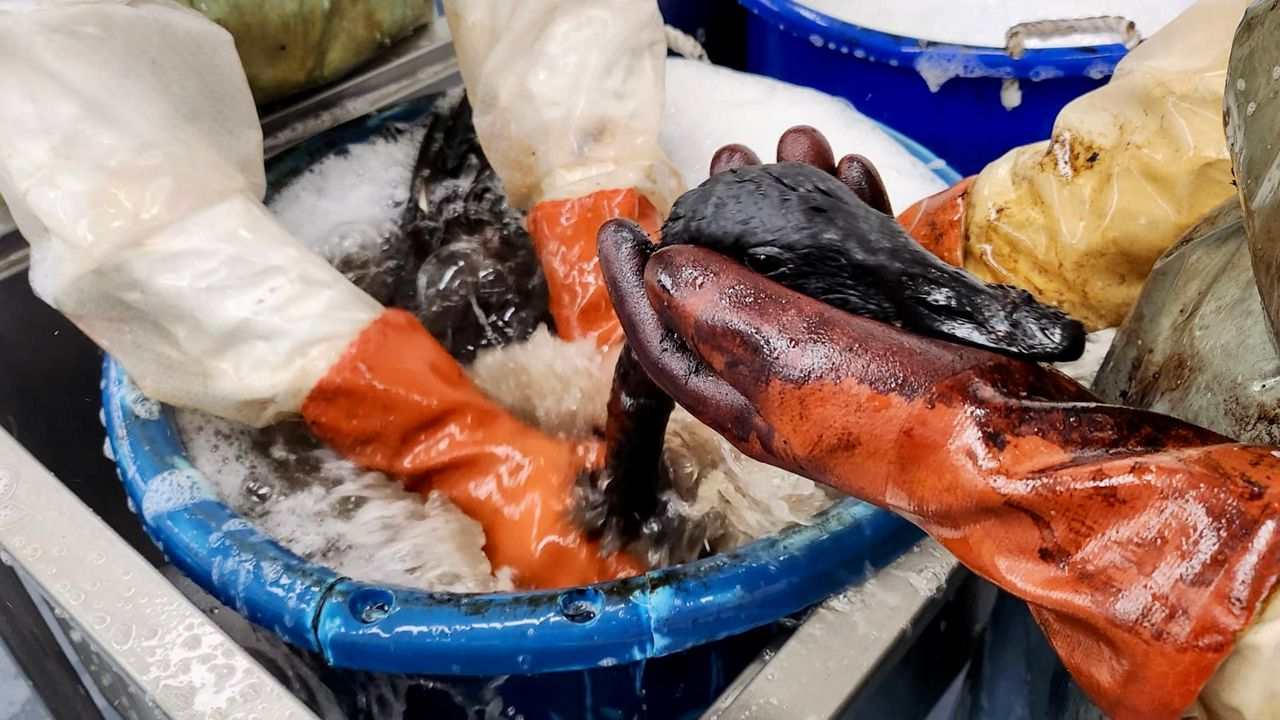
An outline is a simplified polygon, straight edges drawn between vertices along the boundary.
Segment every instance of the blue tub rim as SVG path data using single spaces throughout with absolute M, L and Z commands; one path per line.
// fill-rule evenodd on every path
M 1087 77 L 1100 80 L 1112 74 L 1116 65 L 1130 50 L 1119 43 L 1094 46 L 1028 49 L 1018 58 L 1010 57 L 1004 49 L 931 41 L 879 31 L 835 18 L 808 7 L 800 0 L 738 0 L 739 4 L 755 15 L 795 37 L 809 40 L 816 46 L 853 55 L 862 60 L 918 69 L 921 62 L 934 59 L 955 65 L 954 78 L 1015 78 L 1036 81 L 1064 77 Z
M 652 659 L 747 631 L 804 609 L 864 578 L 868 572 L 889 563 L 919 539 L 920 531 L 893 514 L 853 500 L 843 500 L 811 520 L 719 555 L 624 580 L 559 590 L 477 594 L 437 593 L 353 580 L 294 554 L 218 499 L 207 479 L 187 461 L 172 409 L 146 398 L 112 357 L 105 356 L 101 388 L 107 441 L 131 504 L 149 535 L 175 565 L 220 601 L 298 647 L 322 654 L 330 665 L 347 669 L 413 675 L 500 675 L 582 670 Z M 962 177 L 922 146 L 888 127 L 880 127 L 950 186 Z M 381 122 L 410 118 L 416 113 L 393 107 L 342 130 L 350 141 L 367 137 Z M 804 562 L 807 554 L 828 559 L 824 564 Z M 280 172 L 298 169 L 286 159 Z

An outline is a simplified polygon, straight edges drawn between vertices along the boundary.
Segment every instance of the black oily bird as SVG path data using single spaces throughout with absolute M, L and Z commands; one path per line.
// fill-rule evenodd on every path
M 409 258 L 406 264 L 417 271 L 404 274 L 397 287 L 395 305 L 412 311 L 458 361 L 470 362 L 480 350 L 526 340 L 541 324 L 555 330 L 548 308 L 548 288 L 522 214 L 509 205 L 503 186 L 484 154 L 474 128 L 471 106 L 462 90 L 441 95 L 433 107 L 415 165 L 411 191 L 400 225 Z
M 919 245 L 891 215 L 887 193 L 873 165 L 859 156 L 848 156 L 838 164 L 820 159 L 825 153 L 804 152 L 820 160 L 759 165 L 750 149 L 727 145 L 712 162 L 714 176 L 678 199 L 662 228 L 662 246 L 693 244 L 716 250 L 791 289 L 845 311 L 895 325 L 917 333 L 1033 361 L 1068 361 L 1082 356 L 1086 335 L 1083 324 L 1018 288 L 987 283 L 937 258 Z M 608 419 L 606 463 L 588 525 L 623 545 L 642 533 L 662 511 L 661 497 L 670 484 L 658 459 L 673 403 L 642 370 L 628 347 L 623 348 L 615 374 Z M 601 262 L 607 262 L 613 233 L 644 233 L 638 228 L 612 223 L 601 229 Z
M 917 333 L 1029 360 L 1052 361 L 1076 360 L 1083 352 L 1086 334 L 1083 325 L 1060 310 L 1037 301 L 1027 290 L 986 283 L 965 271 L 944 262 L 915 242 L 897 221 L 863 201 L 848 185 L 830 174 L 805 163 L 780 163 L 771 165 L 749 165 L 715 176 L 679 198 L 663 227 L 663 245 L 693 244 L 715 250 L 781 284 L 844 311 L 899 326 Z

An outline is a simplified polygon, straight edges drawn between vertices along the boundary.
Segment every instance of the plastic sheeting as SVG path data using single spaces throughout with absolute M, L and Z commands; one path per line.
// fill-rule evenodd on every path
M 370 59 L 389 45 L 432 19 L 435 7 L 435 0 L 269 0 L 176 0 L 182 4 L 201 12 L 230 31 L 234 38 L 254 95 L 259 102 L 269 101 L 337 78 Z
M 160 0 L 31 2 L 0 2 L 0 189 L 32 251 L 31 282 L 35 292 L 121 361 L 151 398 L 259 425 L 296 411 L 307 392 L 382 308 L 289 235 L 258 202 L 265 188 L 259 120 L 230 35 L 200 15 Z
M 1203 214 L 1234 194 L 1229 160 L 1221 123 L 1222 96 L 1230 41 L 1248 0 L 1202 0 L 1122 60 L 1109 84 L 1072 102 L 1059 114 L 1051 140 L 1015 150 L 985 168 L 972 188 L 967 219 L 966 268 L 985 280 L 1020 285 L 1084 321 L 1091 331 L 1119 324 L 1132 306 L 1154 261 Z
M 1280 143 L 1277 136 L 1280 125 L 1280 55 L 1275 46 L 1280 31 L 1280 4 L 1274 0 L 1262 0 L 1249 9 L 1232 50 L 1225 102 L 1228 138 L 1238 181 L 1251 259 L 1264 306 L 1267 310 L 1273 337 L 1280 338 Z
M 1280 291 L 1274 224 L 1279 207 L 1273 190 L 1280 185 L 1280 167 L 1276 161 L 1276 115 L 1280 110 L 1276 81 L 1280 81 L 1280 52 L 1273 40 L 1280 27 L 1279 0 L 1264 0 L 1250 8 L 1233 47 L 1225 100 L 1234 166 L 1241 191 L 1205 217 L 1158 262 L 1100 372 L 1093 389 L 1104 399 L 1171 414 L 1243 441 L 1280 446 L 1280 361 L 1268 312 Z M 1280 717 L 1280 686 L 1273 671 L 1280 659 L 1280 606 L 1274 595 L 1203 690 L 1195 716 L 1217 720 L 1273 720 Z
M 1158 262 L 1129 319 L 1121 328 L 1093 388 L 1105 400 L 1173 415 L 1243 441 L 1280 446 L 1280 365 L 1254 279 L 1238 201 L 1232 199 L 1210 214 Z

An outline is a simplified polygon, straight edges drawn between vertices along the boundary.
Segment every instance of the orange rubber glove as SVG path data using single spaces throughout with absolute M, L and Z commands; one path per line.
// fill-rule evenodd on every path
M 486 397 L 470 380 L 442 346 L 409 313 L 389 309 L 362 332 L 337 363 L 311 390 L 301 409 L 312 431 L 336 450 L 361 465 L 402 478 L 408 488 L 423 492 L 437 489 L 483 526 L 487 539 L 485 550 L 495 568 L 512 567 L 520 587 L 551 588 L 592 583 L 640 574 L 647 569 L 627 555 L 601 556 L 598 543 L 588 540 L 570 518 L 571 491 L 578 475 L 600 465 L 603 450 L 597 442 L 557 439 L 525 426 Z
M 949 264 L 963 268 L 965 259 L 965 222 L 969 191 L 976 176 L 970 176 L 944 191 L 921 200 L 898 216 L 898 220 L 913 238 L 925 248 Z
M 528 227 L 547 279 L 549 306 L 559 336 L 567 340 L 590 339 L 603 349 L 616 346 L 623 338 L 604 284 L 596 252 L 596 237 L 601 226 L 610 219 L 621 218 L 635 221 L 653 237 L 657 235 L 660 219 L 656 208 L 634 189 L 599 191 L 583 197 L 543 202 L 534 207 L 528 217 Z
M 1067 666 L 1096 701 L 1118 719 L 1175 718 L 1202 693 L 1206 707 L 1256 707 L 1268 671 L 1257 663 L 1272 646 L 1280 542 L 1275 538 L 1275 504 L 1280 498 L 1280 461 L 1270 449 L 1237 445 L 1214 433 L 1151 413 L 1101 405 L 1083 388 L 1044 366 L 913 336 L 798 294 L 692 242 L 767 259 L 772 278 L 819 291 L 858 312 L 900 302 L 935 308 L 946 296 L 968 297 L 976 291 L 956 278 L 917 298 L 906 285 L 875 281 L 885 255 L 867 248 L 902 247 L 901 230 L 858 207 L 880 208 L 877 174 L 869 165 L 834 172 L 825 151 L 796 158 L 840 179 L 853 195 L 813 173 L 791 172 L 781 190 L 767 182 L 770 168 L 743 170 L 682 197 L 663 232 L 668 248 L 657 252 L 640 230 L 613 222 L 600 233 L 602 263 L 628 337 L 629 352 L 667 393 L 749 454 L 900 513 L 938 538 L 971 568 L 1027 601 Z M 1035 331 L 1017 300 L 992 347 L 1017 349 L 1017 335 Z M 754 154 L 732 146 L 717 154 L 725 171 L 756 163 Z M 825 147 L 816 131 L 806 130 L 808 147 Z M 815 208 L 807 218 L 787 214 L 787 207 Z M 702 206 L 716 207 L 723 220 L 703 216 Z M 805 260 L 815 248 L 822 248 L 824 263 Z
M 889 325 L 847 314 L 781 286 L 706 248 L 679 245 L 654 252 L 642 231 L 613 222 L 601 232 L 602 263 L 631 348 L 652 378 L 679 403 L 747 454 L 900 514 L 930 533 L 975 572 L 1026 601 L 1070 672 L 1094 701 L 1116 720 L 1170 720 L 1192 704 L 1275 587 L 1280 570 L 1280 459 L 1271 448 L 1240 445 L 1209 431 L 1154 413 L 1100 404 L 1086 389 L 1045 366 L 912 335 Z
M 601 224 L 614 217 L 629 218 L 654 233 L 660 219 L 684 185 L 658 140 L 665 101 L 666 42 L 662 17 L 656 3 L 631 0 L 448 0 L 445 4 L 480 143 L 515 208 L 529 212 L 528 224 L 548 282 L 550 310 L 560 336 L 568 340 L 588 339 L 607 349 L 622 339 L 596 264 L 595 239 Z

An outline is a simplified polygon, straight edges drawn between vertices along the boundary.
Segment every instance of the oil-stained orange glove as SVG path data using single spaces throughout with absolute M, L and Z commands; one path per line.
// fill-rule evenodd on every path
M 928 250 L 949 264 L 959 267 L 964 267 L 966 230 L 965 223 L 969 192 L 976 176 L 970 176 L 953 186 L 932 196 L 922 199 L 898 216 L 898 220 L 915 240 Z
M 399 477 L 412 491 L 440 490 L 465 513 L 480 522 L 486 534 L 485 551 L 495 568 L 509 567 L 515 570 L 515 581 L 522 587 L 549 588 L 592 583 L 640 574 L 646 569 L 627 555 L 602 556 L 597 542 L 589 541 L 570 518 L 573 485 L 580 474 L 596 468 L 602 460 L 602 449 L 597 442 L 554 438 L 526 426 L 485 396 L 442 347 L 411 314 L 389 309 L 362 332 L 337 363 L 311 390 L 301 409 L 312 431 L 336 450 L 361 465 Z
M 622 221 L 604 227 L 600 240 L 602 265 L 631 350 L 651 377 L 680 404 L 754 458 L 798 473 L 907 517 L 941 542 L 968 567 L 1026 602 L 1071 673 L 1103 710 L 1118 720 L 1169 719 L 1191 705 L 1273 590 L 1280 570 L 1280 460 L 1272 449 L 1236 444 L 1212 432 L 1158 414 L 1101 404 L 1086 389 L 1045 366 L 905 332 L 890 325 L 843 312 L 791 290 L 707 248 L 682 245 L 655 250 L 642 231 Z

